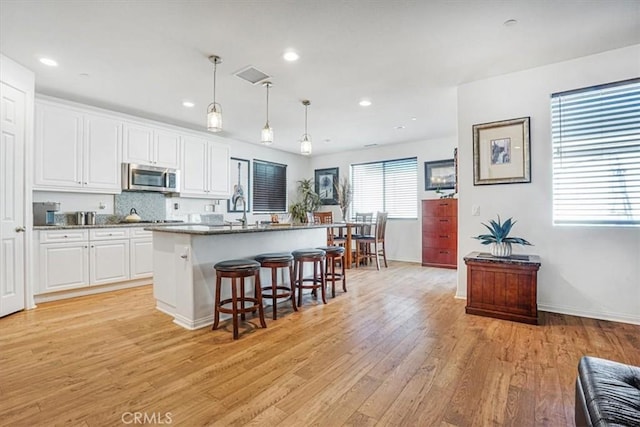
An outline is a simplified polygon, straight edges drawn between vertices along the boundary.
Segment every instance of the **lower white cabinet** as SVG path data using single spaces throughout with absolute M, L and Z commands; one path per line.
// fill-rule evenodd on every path
M 37 293 L 47 293 L 152 277 L 152 233 L 139 228 L 118 227 L 117 228 L 45 230 L 40 231 L 37 245 L 38 267 Z

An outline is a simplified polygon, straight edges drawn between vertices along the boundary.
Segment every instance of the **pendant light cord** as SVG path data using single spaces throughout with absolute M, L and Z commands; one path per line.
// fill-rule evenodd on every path
M 267 126 L 269 123 L 269 94 L 270 84 L 267 84 L 266 86 L 267 90 L 266 99 L 266 110 Z
M 216 99 L 216 78 L 217 64 L 217 60 L 214 60 L 214 67 L 213 86 L 213 102 L 215 105 Z

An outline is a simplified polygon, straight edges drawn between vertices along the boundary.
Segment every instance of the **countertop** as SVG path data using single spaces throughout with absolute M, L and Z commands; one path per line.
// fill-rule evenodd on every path
M 472 252 L 464 257 L 464 261 L 470 261 L 488 263 L 503 263 L 519 265 L 535 265 L 540 266 L 541 262 L 540 257 L 536 255 L 518 254 L 514 254 L 509 257 L 495 257 L 488 253 L 480 252 Z
M 158 225 L 151 225 L 147 224 L 146 230 L 157 232 L 198 235 L 210 235 L 233 234 L 281 231 L 307 229 L 325 228 L 333 226 L 330 224 L 299 224 L 257 225 L 249 225 L 246 229 L 239 225 L 232 225 L 210 226 L 202 224 Z
M 133 222 L 131 223 L 111 223 L 91 225 L 56 225 L 34 226 L 33 229 L 37 231 L 42 230 L 76 229 L 86 229 L 109 228 L 132 227 L 145 227 L 154 226 L 162 224 L 163 225 L 178 224 L 183 226 L 188 223 L 165 223 Z

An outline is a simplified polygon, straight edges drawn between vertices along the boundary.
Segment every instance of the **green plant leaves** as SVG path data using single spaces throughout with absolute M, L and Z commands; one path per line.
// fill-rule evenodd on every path
M 483 245 L 487 245 L 493 243 L 499 243 L 503 242 L 508 243 L 514 243 L 524 245 L 533 245 L 524 238 L 516 237 L 508 237 L 514 224 L 518 221 L 509 218 L 502 223 L 498 214 L 498 221 L 490 220 L 489 225 L 482 223 L 489 231 L 489 234 L 483 234 L 473 237 L 475 239 L 480 240 Z

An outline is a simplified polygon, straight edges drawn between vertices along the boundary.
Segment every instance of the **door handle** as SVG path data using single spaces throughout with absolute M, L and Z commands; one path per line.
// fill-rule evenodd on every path
M 17 227 L 15 229 L 16 232 L 24 232 L 26 231 L 25 227 L 21 226 Z

